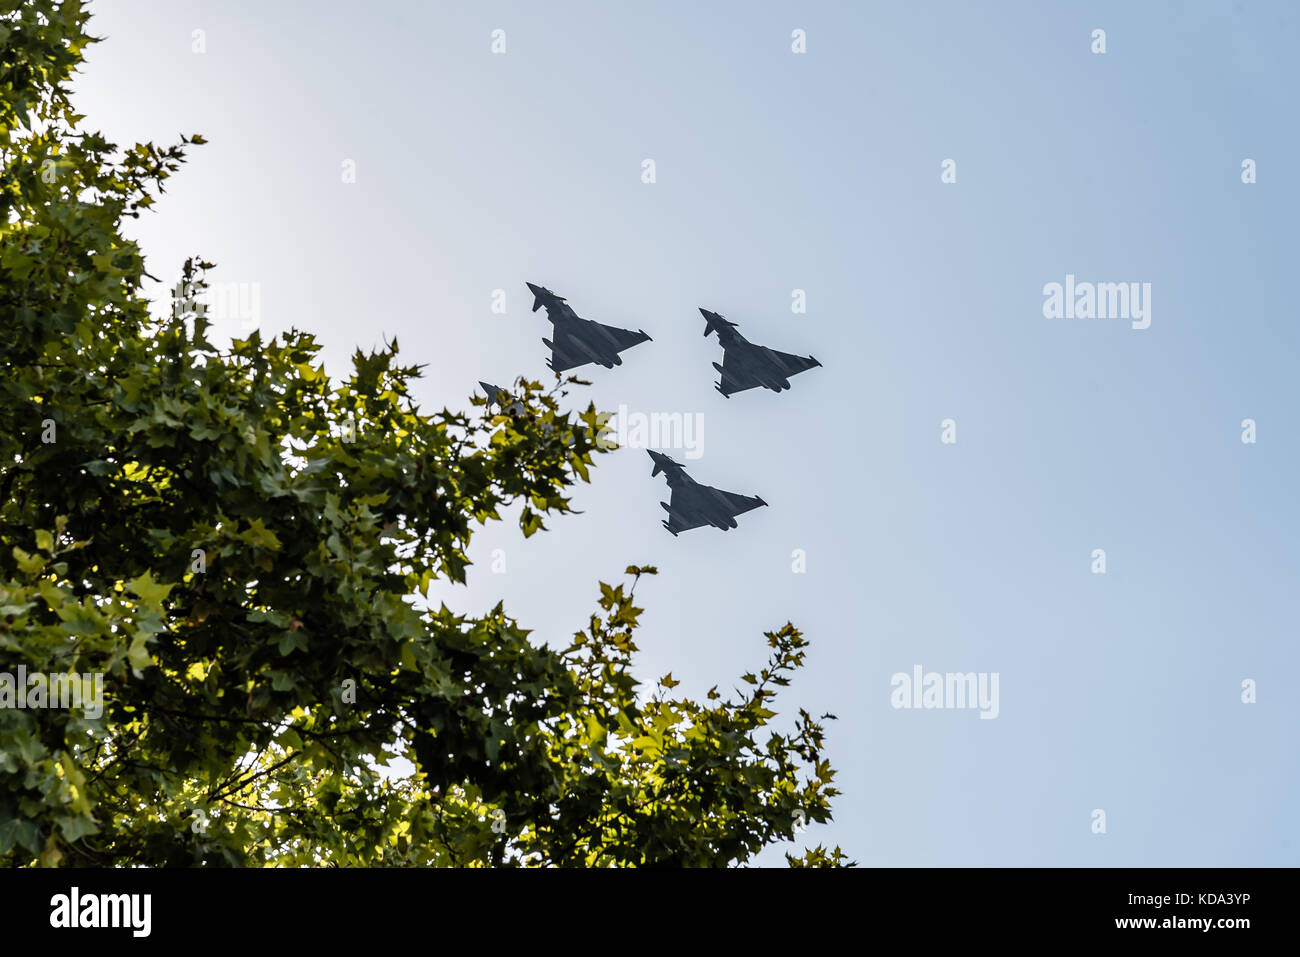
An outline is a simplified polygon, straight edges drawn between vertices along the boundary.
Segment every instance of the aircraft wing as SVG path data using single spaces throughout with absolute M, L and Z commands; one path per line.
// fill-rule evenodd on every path
M 675 534 L 703 526 L 705 523 L 701 521 L 694 521 L 683 518 L 680 513 L 670 511 L 668 520 L 665 524 L 669 531 Z
M 562 327 L 557 325 L 552 338 L 550 368 L 558 373 L 590 363 L 592 359 Z
M 782 366 L 787 377 L 820 365 L 816 359 L 811 357 L 804 357 L 769 349 L 767 353 Z
M 551 368 L 558 373 L 592 362 L 603 364 L 616 363 L 619 352 L 650 339 L 644 332 L 634 332 L 578 317 L 555 325 L 552 346 Z
M 620 352 L 649 339 L 649 336 L 642 332 L 636 332 L 608 325 L 591 320 L 583 320 L 587 325 L 587 330 L 597 339 L 603 338 L 612 344 L 615 352 Z
M 669 517 L 666 525 L 669 530 L 675 534 L 703 526 L 708 523 L 701 520 L 693 520 L 685 518 L 682 514 L 674 510 L 673 506 L 677 505 L 682 500 L 694 497 L 694 491 L 684 491 L 679 488 L 673 490 L 668 509 Z
M 720 391 L 726 396 L 757 387 L 761 384 L 749 371 L 743 368 L 737 360 L 739 348 L 725 349 L 721 371 L 721 378 Z
M 767 504 L 761 498 L 754 496 L 745 496 L 708 487 L 709 491 L 718 498 L 724 501 L 733 516 L 738 515 Z

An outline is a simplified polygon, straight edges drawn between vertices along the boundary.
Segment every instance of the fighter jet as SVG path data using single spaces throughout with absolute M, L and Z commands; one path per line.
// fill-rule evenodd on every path
M 669 514 L 669 519 L 661 524 L 676 537 L 682 531 L 709 525 L 725 530 L 737 527 L 735 516 L 767 504 L 763 499 L 735 494 L 697 483 L 687 475 L 682 465 L 663 453 L 647 450 L 655 464 L 651 476 L 663 471 L 672 493 L 670 503 L 659 503 Z
M 562 372 L 589 363 L 596 363 L 607 368 L 623 364 L 618 353 L 652 338 L 642 331 L 633 332 L 579 317 L 563 298 L 544 287 L 527 283 L 535 298 L 532 311 L 545 306 L 548 318 L 553 326 L 553 339 L 543 338 L 543 342 L 553 353 L 547 365 L 555 372 Z
M 716 390 L 729 399 L 731 394 L 759 386 L 778 392 L 790 388 L 789 377 L 813 367 L 822 365 L 813 357 L 803 357 L 770 349 L 749 342 L 737 330 L 737 324 L 729 321 L 719 314 L 699 308 L 706 321 L 705 337 L 715 330 L 724 349 L 723 364 L 711 363 L 721 375 L 721 381 L 715 384 Z
M 497 404 L 502 412 L 514 415 L 523 415 L 527 410 L 520 399 L 516 399 L 512 402 L 506 403 L 510 396 L 503 389 L 486 382 L 480 380 L 479 384 L 484 390 L 490 404 Z

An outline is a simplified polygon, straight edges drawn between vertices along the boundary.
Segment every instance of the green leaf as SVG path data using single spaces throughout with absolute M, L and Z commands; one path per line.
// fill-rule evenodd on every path
M 139 634 L 131 641 L 128 651 L 127 659 L 132 668 L 137 671 L 141 671 L 155 664 L 149 654 L 147 646 L 147 635 Z
M 154 582 L 152 571 L 147 570 L 128 583 L 130 590 L 148 604 L 153 605 L 158 605 L 165 599 L 173 586 L 169 584 L 159 584 Z
M 74 842 L 87 835 L 99 833 L 100 829 L 93 819 L 86 816 L 66 816 L 58 819 L 58 826 L 64 838 L 70 842 Z
M 12 552 L 19 570 L 25 574 L 31 575 L 40 572 L 45 566 L 45 559 L 31 555 L 17 546 L 13 546 Z

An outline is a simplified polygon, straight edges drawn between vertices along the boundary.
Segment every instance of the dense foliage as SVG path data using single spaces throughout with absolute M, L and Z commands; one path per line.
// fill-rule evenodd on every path
M 476 403 L 473 412 L 422 413 L 409 395 L 418 368 L 400 363 L 397 343 L 354 357 L 347 378 L 327 377 L 308 332 L 213 345 L 199 300 L 210 264 L 190 259 L 166 308 L 151 315 L 142 253 L 120 228 L 151 205 L 198 135 L 163 150 L 147 143 L 120 150 L 73 114 L 66 88 L 88 42 L 86 14 L 76 2 L 0 0 L 0 673 L 103 675 L 103 714 L 72 708 L 0 708 L 0 865 L 480 865 L 721 865 L 746 861 L 767 845 L 792 838 L 798 823 L 828 821 L 833 772 L 822 754 L 823 727 L 802 711 L 785 734 L 771 729 L 773 694 L 802 663 L 806 641 L 790 624 L 768 635 L 769 659 L 740 694 L 674 701 L 670 675 L 647 696 L 633 676 L 636 582 L 654 569 L 628 568 L 629 583 L 600 586 L 599 612 L 565 646 L 536 644 L 500 607 L 477 619 L 420 601 L 434 579 L 464 581 L 471 530 L 518 502 L 525 536 L 568 509 L 566 493 L 602 451 L 596 410 L 561 411 L 571 379 L 552 388 L 520 381 L 521 414 Z M 790 861 L 799 865 L 842 864 L 843 854 L 818 847 Z

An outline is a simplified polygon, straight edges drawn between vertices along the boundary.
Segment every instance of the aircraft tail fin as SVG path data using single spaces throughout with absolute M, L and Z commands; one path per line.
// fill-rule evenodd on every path
M 558 300 L 562 302 L 562 298 L 558 297 L 547 288 L 531 283 L 525 283 L 534 296 L 534 302 L 531 310 L 535 312 L 540 308 L 550 302 Z
M 681 470 L 681 465 L 666 455 L 652 450 L 647 450 L 654 463 L 652 471 L 652 477 L 656 476 L 662 471 L 670 469 Z
M 701 307 L 700 311 L 706 322 L 706 326 L 703 334 L 706 338 L 711 332 L 717 331 L 720 339 L 724 328 L 729 327 L 735 328 L 737 324 L 729 321 L 719 314 L 705 309 Z

